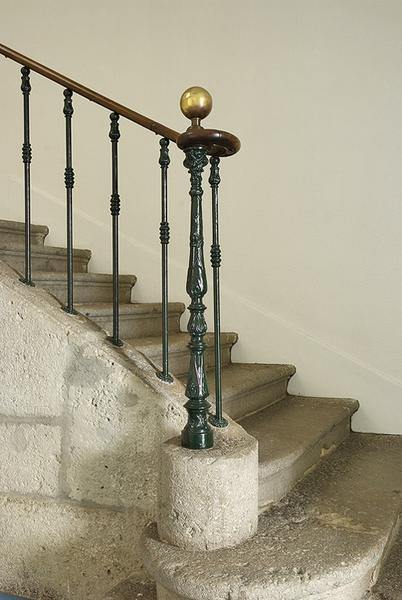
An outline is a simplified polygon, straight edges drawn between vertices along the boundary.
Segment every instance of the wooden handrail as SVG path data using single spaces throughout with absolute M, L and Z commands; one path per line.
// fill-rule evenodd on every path
M 66 88 L 111 111 L 115 112 L 145 128 L 176 143 L 180 133 L 160 123 L 108 98 L 65 76 L 0 43 L 0 54 L 20 64 Z

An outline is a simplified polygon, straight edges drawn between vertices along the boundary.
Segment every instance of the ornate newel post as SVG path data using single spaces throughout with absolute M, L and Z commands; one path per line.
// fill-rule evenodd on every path
M 207 291 L 207 281 L 204 258 L 203 218 L 202 205 L 203 192 L 202 181 L 203 172 L 208 163 L 208 155 L 215 157 L 229 156 L 236 153 L 240 147 L 240 141 L 233 135 L 224 131 L 202 128 L 201 122 L 212 110 L 212 98 L 208 91 L 199 87 L 191 87 L 184 92 L 181 98 L 180 105 L 183 114 L 192 121 L 190 127 L 178 137 L 177 144 L 185 153 L 184 165 L 190 174 L 191 219 L 190 242 L 190 254 L 186 289 L 191 299 L 188 328 L 191 338 L 189 345 L 190 351 L 190 361 L 186 391 L 187 401 L 185 405 L 188 413 L 188 421 L 182 433 L 182 446 L 191 449 L 207 449 L 213 447 L 213 431 L 209 423 L 208 416 L 209 403 L 207 399 L 209 394 L 205 371 L 204 358 L 205 345 L 204 338 L 207 328 L 204 315 L 205 307 L 203 299 Z M 221 418 L 215 424 L 219 426 L 227 423 Z M 219 328 L 215 343 L 220 345 Z M 217 187 L 213 189 L 215 201 L 217 199 Z M 215 301 L 215 314 L 218 307 Z M 217 353 L 220 358 L 220 347 Z
M 202 176 L 210 155 L 212 169 L 211 178 L 213 218 L 213 266 L 215 278 L 215 343 L 219 345 L 219 278 L 220 256 L 218 217 L 219 158 L 233 155 L 240 149 L 240 142 L 234 135 L 220 130 L 204 129 L 200 124 L 201 119 L 208 115 L 212 106 L 211 95 L 201 88 L 190 88 L 183 95 L 181 101 L 182 112 L 191 119 L 191 126 L 177 138 L 177 144 L 185 153 L 184 164 L 190 174 L 191 219 L 190 254 L 187 282 L 187 290 L 191 299 L 188 329 L 190 334 L 190 366 L 186 391 L 188 422 L 180 437 L 175 437 L 162 443 L 159 459 L 160 475 L 157 524 L 150 524 L 144 533 L 142 557 L 147 569 L 157 583 L 157 600 L 183 600 L 190 597 L 186 583 L 171 566 L 183 550 L 190 555 L 232 547 L 242 543 L 256 533 L 258 521 L 258 442 L 235 422 L 223 423 L 222 406 L 218 406 L 212 428 L 208 420 L 208 390 L 204 366 L 204 337 L 206 330 L 203 299 L 207 289 L 203 247 Z M 215 598 L 216 594 L 208 589 L 205 595 L 201 590 L 197 597 Z M 196 449 L 209 449 L 198 453 Z M 215 367 L 220 363 L 218 355 Z
M 190 360 L 186 390 L 186 396 L 188 400 L 185 406 L 188 412 L 188 421 L 182 433 L 182 445 L 187 448 L 194 449 L 207 449 L 213 447 L 213 433 L 208 421 L 208 410 L 210 405 L 207 399 L 209 392 L 206 378 L 204 360 L 205 343 L 204 336 L 207 330 L 207 326 L 204 315 L 205 307 L 202 300 L 207 291 L 207 281 L 204 258 L 203 218 L 202 207 L 203 190 L 202 185 L 202 175 L 205 167 L 208 163 L 207 150 L 205 146 L 198 144 L 186 147 L 184 164 L 190 175 L 191 218 L 190 225 L 190 251 L 186 290 L 191 299 L 189 307 L 190 317 L 188 324 L 188 331 L 192 337 L 189 344 L 190 352 Z M 186 91 L 181 98 L 181 108 L 184 115 L 193 120 L 190 129 L 194 127 L 200 127 L 199 123 L 201 119 L 208 115 L 212 107 L 212 99 L 208 92 L 199 87 L 195 94 L 193 87 L 192 91 Z

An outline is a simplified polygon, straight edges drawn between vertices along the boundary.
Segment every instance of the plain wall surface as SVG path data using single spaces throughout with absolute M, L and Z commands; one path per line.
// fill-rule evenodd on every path
M 0 28 L 2 42 L 181 132 L 189 125 L 177 106 L 182 91 L 190 85 L 203 85 L 214 95 L 214 109 L 203 125 L 233 131 L 243 142 L 239 155 L 222 161 L 221 207 L 223 326 L 241 334 L 234 356 L 238 361 L 295 363 L 298 371 L 290 389 L 297 394 L 355 397 L 362 403 L 353 427 L 362 431 L 402 433 L 402 241 L 400 117 L 400 45 L 402 5 L 398 0 L 206 0 L 198 4 L 175 0 L 58 2 L 41 0 L 35 2 L 3 0 Z M 160 298 L 158 139 L 151 133 L 121 118 L 120 167 L 122 272 L 138 275 L 134 298 L 140 301 Z M 110 151 L 108 111 L 74 96 L 75 245 L 93 249 L 92 270 L 110 272 Z M 65 245 L 64 130 L 61 88 L 32 74 L 33 221 L 50 225 L 49 244 Z M 22 135 L 20 77 L 18 64 L 0 59 L 2 90 L 0 165 L 1 218 L 21 220 L 23 213 L 21 149 Z M 189 208 L 188 181 L 179 149 L 172 148 L 170 173 L 171 269 L 171 300 L 186 301 L 185 280 L 188 257 Z M 205 178 L 206 259 L 208 263 L 210 236 L 210 195 Z

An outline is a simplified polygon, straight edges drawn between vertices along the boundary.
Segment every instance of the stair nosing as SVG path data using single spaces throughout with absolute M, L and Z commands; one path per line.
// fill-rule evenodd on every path
M 105 273 L 81 272 L 76 272 L 74 275 L 74 284 L 78 284 L 85 283 L 86 285 L 97 284 L 111 284 L 113 279 L 113 275 Z M 33 280 L 37 280 L 41 283 L 45 282 L 54 283 L 65 283 L 67 279 L 67 273 L 60 271 L 33 271 Z M 127 285 L 136 283 L 137 279 L 136 275 L 120 275 L 119 278 L 120 284 Z
M 160 336 L 150 336 L 148 337 L 144 336 L 140 338 L 130 338 L 124 341 L 142 352 L 146 353 L 149 358 L 161 355 L 162 351 L 161 338 Z M 226 338 L 222 346 L 232 346 L 237 342 L 238 336 L 236 333 L 230 332 L 222 332 L 220 336 Z M 184 350 L 180 346 L 176 351 L 175 346 L 184 343 L 180 340 L 174 340 L 169 346 L 170 350 L 176 354 L 184 353 L 187 352 L 187 343 Z M 169 339 L 170 339 L 182 336 L 183 341 L 187 338 L 189 343 L 190 339 L 190 335 L 186 332 L 178 332 L 171 335 Z M 155 342 L 148 344 L 141 342 L 143 340 L 150 340 L 155 338 Z M 213 336 L 213 333 L 209 332 L 204 336 L 207 337 Z M 213 348 L 213 345 L 207 345 L 207 348 Z
M 135 302 L 129 303 L 120 303 L 120 317 L 126 319 L 131 317 L 136 318 L 143 316 L 147 318 L 151 317 L 160 318 L 162 311 L 162 307 L 161 303 L 150 303 Z M 98 303 L 100 306 L 93 302 L 91 303 L 76 303 L 75 306 L 78 311 L 91 319 L 104 318 L 112 316 L 113 312 L 113 303 L 102 302 Z M 169 316 L 176 315 L 181 315 L 185 310 L 184 304 L 177 302 L 172 302 L 168 304 Z
M 12 232 L 18 231 L 23 233 L 25 230 L 25 223 L 23 222 L 4 219 L 0 219 L 0 231 L 4 230 Z M 49 228 L 45 225 L 31 224 L 31 232 L 38 233 L 43 233 L 46 237 L 49 233 Z
M 31 253 L 33 257 L 39 256 L 47 257 L 55 259 L 60 258 L 66 258 L 67 254 L 67 249 L 63 247 L 43 245 L 33 245 L 32 248 Z M 0 243 L 0 253 L 5 254 L 14 254 L 25 255 L 25 249 L 23 245 L 3 244 Z M 74 248 L 73 255 L 74 259 L 86 259 L 90 260 L 92 254 L 91 250 Z

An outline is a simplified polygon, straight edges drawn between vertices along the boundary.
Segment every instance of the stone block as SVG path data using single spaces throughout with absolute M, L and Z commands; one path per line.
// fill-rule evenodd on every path
M 161 448 L 158 526 L 160 538 L 171 544 L 189 550 L 213 550 L 237 545 L 250 537 L 256 532 L 258 516 L 258 442 L 233 421 L 228 428 L 222 429 L 214 429 L 215 441 L 214 448 L 207 450 L 189 450 L 181 446 L 179 437 L 164 443 Z
M 138 537 L 148 517 L 136 511 L 115 511 L 82 507 L 59 503 L 53 500 L 35 501 L 28 498 L 14 499 L 0 498 L 0 589 L 8 593 L 46 600 L 102 600 L 111 588 L 140 568 L 140 559 L 138 553 Z
M 61 431 L 60 427 L 40 424 L 30 424 L 0 423 L 0 492 L 11 492 L 25 494 L 37 494 L 49 496 L 55 496 L 58 492 L 58 480 L 60 461 Z

